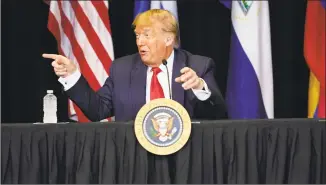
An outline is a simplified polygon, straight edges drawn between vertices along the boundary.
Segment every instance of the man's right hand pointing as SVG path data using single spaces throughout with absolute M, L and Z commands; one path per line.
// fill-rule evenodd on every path
M 76 65 L 71 61 L 65 57 L 61 55 L 53 54 L 43 54 L 42 56 L 45 58 L 53 59 L 52 66 L 54 67 L 54 71 L 57 76 L 59 77 L 63 77 L 64 78 L 74 73 L 77 69 Z

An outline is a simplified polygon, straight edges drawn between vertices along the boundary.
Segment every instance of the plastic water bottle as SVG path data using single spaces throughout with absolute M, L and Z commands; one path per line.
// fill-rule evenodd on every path
M 43 101 L 43 113 L 44 111 L 43 119 L 43 123 L 57 123 L 57 99 L 55 95 L 53 94 L 53 90 L 47 90 L 47 95 L 44 96 Z

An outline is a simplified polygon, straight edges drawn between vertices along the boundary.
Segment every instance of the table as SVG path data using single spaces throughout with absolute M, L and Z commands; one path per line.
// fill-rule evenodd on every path
M 191 137 L 185 147 L 175 154 L 168 156 L 156 156 L 143 149 L 138 143 L 134 134 L 132 122 L 121 123 L 57 124 L 36 125 L 32 124 L 2 124 L 1 147 L 1 183 L 78 183 L 82 184 L 111 183 L 237 183 L 250 183 L 254 184 L 265 183 L 315 183 L 326 184 L 326 124 L 325 120 L 301 119 L 275 119 L 273 120 L 235 120 L 203 121 L 199 124 L 193 124 Z

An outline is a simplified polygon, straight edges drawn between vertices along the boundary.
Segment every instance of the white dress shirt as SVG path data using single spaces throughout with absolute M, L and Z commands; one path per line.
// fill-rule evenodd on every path
M 60 77 L 58 80 L 63 86 L 65 91 L 69 89 L 76 84 L 79 79 L 81 75 L 80 71 L 77 69 L 74 73 L 64 78 Z M 170 98 L 169 90 L 168 85 L 167 78 L 167 74 L 166 67 L 162 64 L 158 67 L 162 70 L 158 75 L 158 80 L 162 87 L 164 94 L 165 98 Z M 195 95 L 199 100 L 204 101 L 208 99 L 210 97 L 211 93 L 205 81 L 204 84 L 204 90 L 200 90 L 192 89 L 192 90 Z M 146 102 L 150 102 L 150 88 L 151 80 L 153 73 L 151 70 L 151 67 L 148 67 L 147 71 L 146 90 Z M 172 76 L 173 66 L 174 56 L 174 52 L 173 50 L 170 56 L 167 60 L 167 67 L 169 71 L 169 76 L 170 84 L 171 92 L 172 90 Z M 171 93 L 171 97 L 172 96 L 172 92 Z

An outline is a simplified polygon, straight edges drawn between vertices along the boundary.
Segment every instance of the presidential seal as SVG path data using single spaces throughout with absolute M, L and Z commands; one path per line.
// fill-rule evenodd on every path
M 191 130 L 191 121 L 188 113 L 184 107 L 176 101 L 168 99 L 162 98 L 153 100 L 143 106 L 138 113 L 135 120 L 134 129 L 136 137 L 139 143 L 148 151 L 154 154 L 159 155 L 168 155 L 176 152 L 180 150 L 187 142 L 190 136 Z

